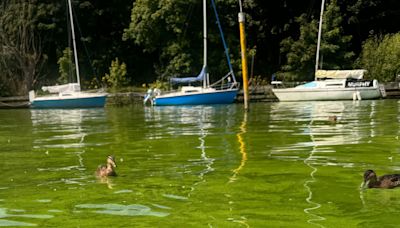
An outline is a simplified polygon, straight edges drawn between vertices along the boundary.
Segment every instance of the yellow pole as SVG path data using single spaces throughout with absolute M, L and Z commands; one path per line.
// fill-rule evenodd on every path
M 247 112 L 249 110 L 248 99 L 249 101 L 248 95 L 249 97 L 248 90 L 248 75 L 247 56 L 246 44 L 245 25 L 245 16 L 241 9 L 241 11 L 238 16 L 239 18 L 240 37 L 241 49 L 242 69 L 243 82 L 244 98 L 244 108 Z

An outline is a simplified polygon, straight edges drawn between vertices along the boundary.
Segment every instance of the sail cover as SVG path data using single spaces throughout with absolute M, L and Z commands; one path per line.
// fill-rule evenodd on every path
M 171 83 L 176 84 L 186 84 L 198 82 L 202 81 L 205 77 L 206 72 L 206 68 L 204 65 L 201 71 L 197 77 L 193 77 L 177 78 L 172 78 L 170 79 Z
M 344 79 L 348 78 L 355 79 L 362 79 L 364 74 L 366 71 L 367 70 L 360 69 L 358 70 L 317 70 L 315 74 L 315 77 L 318 79 L 328 78 L 337 79 Z
M 80 90 L 80 85 L 77 83 L 70 83 L 68 84 L 52 86 L 43 86 L 42 89 L 43 91 L 47 91 L 50 93 L 58 93 L 75 92 L 79 92 Z

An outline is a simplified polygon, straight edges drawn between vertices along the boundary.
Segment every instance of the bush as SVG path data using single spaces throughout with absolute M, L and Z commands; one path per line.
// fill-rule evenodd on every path
M 103 82 L 107 84 L 107 86 L 116 89 L 120 88 L 126 85 L 127 85 L 127 81 L 126 77 L 127 73 L 127 68 L 125 63 L 123 61 L 120 65 L 118 58 L 117 58 L 111 62 L 111 66 L 109 69 L 109 74 L 106 74 L 102 79 Z
M 68 46 L 63 52 L 63 56 L 60 57 L 57 62 L 59 66 L 59 73 L 60 75 L 58 79 L 57 78 L 57 82 L 61 84 L 65 84 L 72 81 L 68 80 L 70 79 L 69 75 L 70 76 L 75 78 L 75 65 L 72 61 L 72 52 L 70 48 Z
M 150 88 L 155 89 L 155 88 L 163 90 L 168 90 L 169 86 L 169 83 L 168 82 L 164 82 L 159 80 L 156 80 L 156 81 L 150 84 L 149 87 Z
M 396 76 L 400 73 L 400 33 L 395 34 L 389 34 L 382 37 L 377 37 L 377 36 L 369 38 L 363 45 L 362 51 L 360 56 L 357 61 L 357 66 L 366 69 L 368 72 L 368 77 L 377 79 L 382 82 L 386 82 L 395 81 Z

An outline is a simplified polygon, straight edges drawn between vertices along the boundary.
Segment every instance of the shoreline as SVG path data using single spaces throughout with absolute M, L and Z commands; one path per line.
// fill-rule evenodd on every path
M 123 106 L 137 104 L 142 104 L 143 98 L 146 94 L 142 92 L 124 92 L 122 93 L 110 93 L 107 97 L 107 101 L 106 106 Z M 275 96 L 272 91 L 272 85 L 262 85 L 264 86 L 249 87 L 249 92 L 250 102 L 279 102 Z M 0 109 L 12 109 L 29 108 L 29 96 L 16 96 L 14 97 L 0 97 Z M 400 87 L 398 82 L 391 82 L 384 84 L 387 96 L 381 99 L 400 99 Z M 243 90 L 240 90 L 235 100 L 235 103 L 239 103 L 243 102 Z

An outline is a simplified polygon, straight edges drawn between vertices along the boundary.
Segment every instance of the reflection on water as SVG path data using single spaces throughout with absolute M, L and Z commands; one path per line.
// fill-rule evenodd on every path
M 247 159 L 246 145 L 244 140 L 243 136 L 246 132 L 247 131 L 246 127 L 247 123 L 247 112 L 245 112 L 244 115 L 243 120 L 240 126 L 240 130 L 237 134 L 237 138 L 239 145 L 239 150 L 241 154 L 241 160 L 240 164 L 237 168 L 232 171 L 234 173 L 233 174 L 230 178 L 229 182 L 233 182 L 237 180 L 237 176 L 244 167 L 246 163 Z
M 150 129 L 153 130 L 148 132 L 147 138 L 152 139 L 159 139 L 168 135 L 199 135 L 199 129 L 213 129 L 215 126 L 214 119 L 218 112 L 222 112 L 227 107 L 201 106 L 167 106 L 165 107 L 145 107 L 144 113 L 145 121 Z M 229 113 L 228 109 L 226 114 L 231 115 L 235 113 Z
M 355 103 L 336 101 L 334 102 L 312 102 L 290 103 L 278 103 L 273 105 L 271 118 L 277 121 L 281 121 L 282 113 L 292 113 L 284 117 L 287 121 L 304 123 L 304 126 L 300 132 L 295 132 L 291 133 L 308 136 L 304 141 L 293 144 L 288 144 L 279 148 L 275 148 L 271 151 L 270 156 L 277 159 L 290 160 L 303 160 L 303 163 L 310 169 L 309 177 L 303 185 L 308 194 L 306 201 L 310 207 L 304 208 L 304 212 L 312 217 L 307 220 L 307 222 L 316 226 L 325 227 L 320 222 L 327 219 L 319 214 L 318 210 L 323 206 L 313 198 L 313 184 L 317 183 L 316 175 L 318 171 L 318 167 L 327 165 L 349 167 L 353 167 L 353 163 L 345 163 L 332 160 L 336 158 L 329 155 L 336 152 L 335 146 L 340 145 L 353 144 L 357 144 L 362 137 L 359 131 L 353 129 L 359 126 L 359 119 L 353 109 L 354 105 L 359 105 Z M 335 116 L 338 121 L 332 122 L 330 116 Z M 304 159 L 303 153 L 308 150 L 310 151 Z M 352 124 L 354 128 L 348 126 Z
M 192 191 L 194 191 L 196 186 L 197 185 L 201 183 L 206 181 L 204 177 L 205 177 L 205 175 L 215 170 L 212 168 L 213 162 L 214 164 L 214 159 L 207 156 L 206 149 L 205 141 L 207 134 L 207 130 L 205 130 L 203 125 L 201 123 L 200 125 L 200 134 L 199 138 L 200 144 L 198 148 L 201 152 L 200 157 L 200 159 L 195 159 L 189 160 L 193 163 L 196 163 L 200 165 L 203 164 L 204 168 L 200 171 L 198 175 L 199 181 L 195 182 L 191 188 Z M 190 192 L 189 195 L 190 197 Z
M 153 139 L 161 139 L 167 135 L 189 135 L 197 136 L 198 146 L 195 148 L 199 150 L 199 158 L 192 159 L 188 160 L 189 164 L 185 165 L 190 173 L 189 167 L 198 166 L 204 167 L 196 172 L 198 179 L 189 186 L 184 187 L 190 189 L 186 196 L 174 194 L 163 194 L 163 197 L 179 201 L 190 201 L 192 197 L 201 194 L 202 188 L 208 185 L 206 177 L 215 171 L 214 166 L 216 159 L 209 155 L 210 151 L 215 153 L 215 147 L 208 146 L 209 137 L 214 138 L 216 129 L 220 128 L 222 136 L 216 139 L 218 143 L 224 145 L 224 151 L 228 151 L 234 145 L 238 144 L 239 148 L 232 148 L 233 151 L 239 151 L 240 155 L 239 165 L 232 170 L 232 175 L 229 180 L 229 183 L 238 182 L 237 177 L 244 168 L 246 163 L 247 157 L 246 147 L 244 137 L 247 130 L 247 114 L 245 114 L 239 126 L 235 120 L 236 110 L 235 106 L 197 106 L 193 107 L 151 107 L 145 109 L 145 120 L 151 128 L 157 129 L 157 131 L 149 133 L 148 138 Z M 243 216 L 231 216 L 226 219 L 231 222 L 240 224 L 248 228 L 247 219 Z M 235 210 L 234 200 L 241 200 L 232 197 L 229 193 L 224 195 L 228 198 L 228 205 L 230 213 Z M 226 137 L 230 135 L 236 135 L 237 142 L 227 141 Z M 213 220 L 207 224 L 211 225 Z M 228 130 L 233 128 L 233 131 Z
M 271 119 L 282 121 L 282 117 L 281 113 L 293 113 L 290 115 L 283 116 L 284 121 L 303 123 L 304 127 L 300 128 L 301 132 L 292 132 L 293 135 L 308 136 L 310 140 L 306 140 L 292 144 L 288 144 L 282 147 L 274 148 L 271 152 L 270 156 L 279 159 L 302 159 L 298 151 L 302 152 L 304 148 L 311 148 L 318 147 L 318 158 L 314 162 L 323 160 L 323 164 L 347 166 L 352 166 L 352 163 L 339 163 L 336 161 L 329 161 L 330 157 L 326 157 L 326 160 L 322 159 L 325 153 L 335 153 L 333 147 L 339 145 L 354 144 L 358 144 L 362 138 L 366 137 L 365 133 L 357 129 L 365 124 L 360 122 L 358 115 L 357 117 L 358 112 L 353 110 L 355 104 L 350 102 L 338 101 L 334 102 L 314 102 L 292 103 L 286 104 L 278 103 L 273 105 L 273 109 Z M 331 116 L 337 116 L 337 121 L 333 122 L 328 118 Z
M 169 213 L 163 212 L 153 211 L 150 207 L 138 204 L 129 205 L 113 204 L 82 204 L 74 206 L 79 209 L 93 209 L 92 213 L 125 216 L 146 216 L 165 217 L 169 215 Z M 75 213 L 79 213 L 79 210 L 78 212 Z
M 47 165 L 47 162 L 43 163 L 46 166 L 38 167 L 37 170 L 44 173 L 51 172 L 65 172 L 75 174 L 71 177 L 65 177 L 40 183 L 38 186 L 50 186 L 60 184 L 64 184 L 68 185 L 70 189 L 76 189 L 72 186 L 82 186 L 86 185 L 91 176 L 87 174 L 84 159 L 87 148 L 92 145 L 85 140 L 89 135 L 96 133 L 96 129 L 91 125 L 91 122 L 98 122 L 105 118 L 105 114 L 104 109 L 62 109 L 48 110 L 31 109 L 32 133 L 34 137 L 33 146 L 34 151 L 44 152 L 46 161 L 58 160 L 59 157 L 68 158 L 68 162 L 61 163 L 56 166 Z
M 150 139 L 160 139 L 165 136 L 165 132 L 170 135 L 189 135 L 187 136 L 195 135 L 198 137 L 199 145 L 195 148 L 199 149 L 199 159 L 189 159 L 190 165 L 186 166 L 203 166 L 202 170 L 198 171 L 198 181 L 194 182 L 190 187 L 190 192 L 188 193 L 188 197 L 196 190 L 196 186 L 202 183 L 206 182 L 205 177 L 206 175 L 214 170 L 212 166 L 215 159 L 208 156 L 207 153 L 206 139 L 210 129 L 215 128 L 213 121 L 214 118 L 218 109 L 213 106 L 195 106 L 191 107 L 185 106 L 169 106 L 165 107 L 145 107 L 145 120 L 151 127 L 157 129 L 157 132 L 150 131 L 147 137 Z M 164 194 L 164 196 L 174 196 L 171 194 Z M 183 196 L 175 196 L 180 198 Z M 185 125 L 189 125 L 186 128 Z
M 14 111 L 20 118 L 12 119 L 13 112 L 0 112 L 0 142 L 4 143 L 0 158 L 4 161 L 0 169 L 3 176 L 0 189 L 0 226 L 21 226 L 58 227 L 61 223 L 67 227 L 92 227 L 113 226 L 128 227 L 133 225 L 141 227 L 180 227 L 184 226 L 235 227 L 390 227 L 399 224 L 395 219 L 400 209 L 400 192 L 369 189 L 362 191 L 358 189 L 364 169 L 373 169 L 380 173 L 391 173 L 399 170 L 400 152 L 399 102 L 389 101 L 273 103 L 253 104 L 251 112 L 243 114 L 241 105 L 181 107 L 132 107 L 80 110 L 38 110 Z M 110 183 L 100 184 L 93 173 L 108 154 L 115 154 L 120 160 L 118 167 L 118 177 L 110 178 Z M 337 116 L 337 122 L 331 122 L 328 116 Z
M 85 123 L 93 121 L 95 122 L 105 118 L 105 113 L 103 109 L 76 109 L 68 110 L 61 109 L 57 110 L 31 110 L 31 119 L 33 127 L 32 134 L 40 136 L 35 138 L 36 147 L 63 148 L 70 148 L 74 147 L 79 148 L 85 147 L 84 140 L 89 130 L 82 127 Z M 49 132 L 54 133 L 49 136 Z M 43 135 L 48 137 L 39 137 Z
M 381 142 L 383 131 L 390 135 L 395 132 L 384 128 L 385 124 L 385 115 L 390 118 L 394 114 L 398 120 L 398 112 L 391 114 L 392 105 L 386 112 L 382 110 L 382 101 L 349 102 L 345 101 L 337 101 L 333 102 L 312 102 L 290 103 L 276 103 L 271 106 L 271 120 L 281 125 L 272 125 L 270 132 L 276 133 L 287 132 L 290 137 L 296 136 L 298 140 L 289 140 L 283 145 L 273 147 L 269 154 L 272 159 L 290 162 L 302 161 L 309 170 L 308 178 L 302 183 L 307 193 L 305 200 L 308 205 L 303 211 L 310 217 L 306 221 L 315 226 L 324 227 L 328 220 L 325 211 L 332 206 L 321 201 L 321 197 L 316 197 L 316 191 L 319 196 L 323 185 L 329 184 L 326 180 L 326 170 L 338 170 L 330 167 L 341 167 L 343 171 L 353 169 L 358 180 L 352 188 L 361 201 L 362 205 L 366 205 L 366 192 L 357 188 L 362 179 L 362 173 L 366 168 L 356 167 L 361 165 L 371 169 L 372 160 L 365 164 L 369 157 L 373 157 L 378 160 L 383 160 L 387 164 L 380 167 L 389 168 L 388 164 L 393 162 L 396 154 L 388 151 L 389 155 L 379 152 L 385 149 L 377 147 L 374 143 Z M 329 116 L 337 116 L 337 122 L 331 122 Z M 296 128 L 287 127 L 291 124 L 295 124 Z M 340 175 L 335 173 L 327 176 L 333 176 Z M 359 155 L 358 148 L 363 148 Z M 398 123 L 394 126 L 397 132 Z
M 319 209 L 321 206 L 321 204 L 314 201 L 313 200 L 313 194 L 312 189 L 310 186 L 311 184 L 316 182 L 315 176 L 314 176 L 318 170 L 317 166 L 313 166 L 313 162 L 315 153 L 318 153 L 318 144 L 314 144 L 310 153 L 308 157 L 304 160 L 304 164 L 306 164 L 311 170 L 310 175 L 310 179 L 305 181 L 304 186 L 306 190 L 308 193 L 308 197 L 306 198 L 306 202 L 310 204 L 311 207 L 306 208 L 305 207 L 304 212 L 312 216 L 312 218 L 307 220 L 308 223 L 316 225 L 320 227 L 325 227 L 317 222 L 319 221 L 323 221 L 326 219 L 325 218 L 314 213 L 312 212 L 315 210 Z M 315 142 L 314 136 L 311 129 L 312 127 L 313 121 L 312 119 L 309 125 L 310 129 L 310 137 L 312 142 Z
M 153 131 L 146 137 L 151 139 L 166 135 L 198 135 L 203 138 L 207 135 L 209 129 L 215 128 L 215 117 L 218 113 L 229 114 L 230 109 L 225 111 L 226 107 L 202 106 L 166 106 L 164 107 L 144 107 L 144 120 Z
M 246 142 L 243 136 L 246 134 L 247 130 L 247 115 L 248 115 L 247 111 L 245 111 L 243 117 L 243 119 L 239 128 L 239 132 L 236 134 L 238 143 L 239 145 L 239 151 L 241 155 L 241 158 L 239 166 L 233 170 L 232 169 L 233 174 L 229 179 L 229 183 L 233 183 L 239 180 L 238 179 L 237 177 L 244 168 L 246 164 L 247 159 Z M 244 226 L 245 227 L 250 227 L 248 224 L 247 218 L 243 216 L 242 216 L 238 219 L 236 219 L 232 217 L 228 218 L 228 220 L 239 224 Z M 230 212 L 234 210 L 233 205 L 234 203 L 233 198 L 229 203 L 230 209 L 229 207 Z M 226 196 L 230 199 L 232 197 L 229 195 Z M 239 200 L 241 199 L 236 199 Z
M 37 226 L 37 224 L 24 222 L 9 220 L 9 218 L 24 218 L 43 219 L 49 219 L 54 217 L 53 215 L 35 214 L 17 214 L 19 213 L 23 213 L 26 211 L 21 209 L 16 209 L 12 210 L 13 214 L 7 213 L 8 209 L 4 208 L 0 208 L 0 226 L 9 226 L 7 227 L 14 226 Z

